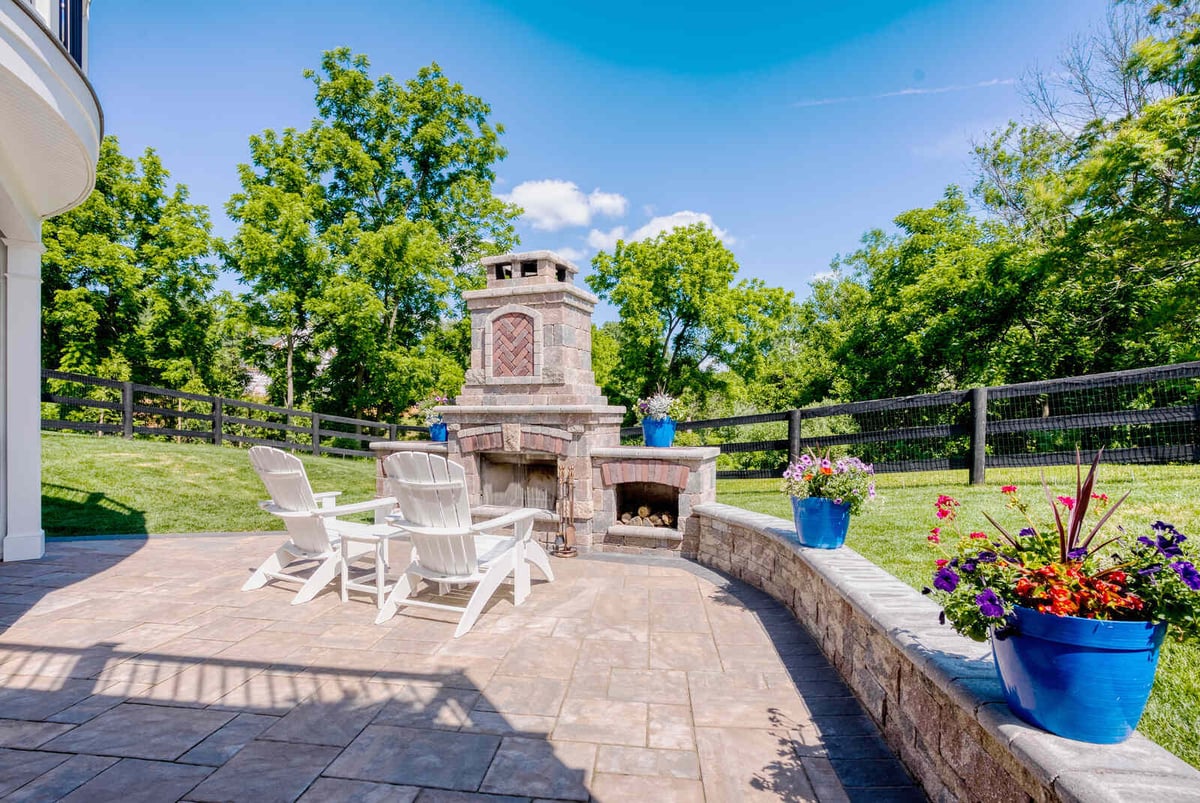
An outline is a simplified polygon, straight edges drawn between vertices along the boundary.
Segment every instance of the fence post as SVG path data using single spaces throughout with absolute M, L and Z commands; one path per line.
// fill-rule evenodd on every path
M 319 414 L 314 411 L 311 414 L 312 446 L 312 455 L 320 455 L 320 431 Z
M 800 454 L 801 426 L 801 411 L 797 409 L 788 410 L 788 442 L 789 462 L 798 461 Z
M 969 482 L 973 485 L 983 485 L 985 480 L 986 436 L 987 412 L 987 387 L 977 387 L 970 390 L 970 401 L 972 417 L 972 424 L 970 440 L 969 475 Z
M 132 439 L 133 435 L 133 407 L 134 395 L 132 382 L 128 381 L 122 383 L 122 436 L 127 439 Z
M 397 440 L 398 433 L 397 430 L 397 425 L 393 423 L 388 424 L 388 440 L 393 442 Z
M 212 399 L 213 442 L 214 445 L 221 445 L 223 441 L 223 400 L 217 396 Z

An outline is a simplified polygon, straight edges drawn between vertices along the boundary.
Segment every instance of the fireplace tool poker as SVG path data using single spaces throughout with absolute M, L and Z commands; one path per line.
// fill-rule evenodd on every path
M 575 546 L 575 513 L 574 502 L 575 490 L 574 471 L 573 467 L 568 467 L 565 473 L 565 494 L 560 490 L 560 511 L 559 534 L 555 542 L 554 556 L 564 558 L 576 557 L 577 553 Z M 564 499 L 566 503 L 563 511 L 561 504 Z M 563 516 L 564 511 L 568 515 Z

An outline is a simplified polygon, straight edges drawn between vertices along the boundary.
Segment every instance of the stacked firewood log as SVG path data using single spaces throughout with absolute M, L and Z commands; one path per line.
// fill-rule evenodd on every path
M 650 507 L 643 505 L 637 509 L 636 514 L 626 512 L 620 516 L 620 523 L 633 526 L 654 527 L 672 527 L 675 521 L 675 515 L 665 511 L 652 511 Z

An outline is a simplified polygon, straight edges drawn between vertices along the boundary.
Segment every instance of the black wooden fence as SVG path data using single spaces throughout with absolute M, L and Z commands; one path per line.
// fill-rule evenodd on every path
M 429 428 L 333 415 L 226 398 L 42 369 L 42 429 L 78 431 L 118 435 L 131 439 L 136 436 L 237 445 L 266 445 L 318 454 L 371 457 L 373 453 L 363 448 L 363 442 L 395 439 L 412 432 L 427 437 Z
M 968 469 L 972 483 L 983 483 L 986 468 L 1073 464 L 1077 447 L 1088 460 L 1101 447 L 1107 461 L 1126 463 L 1200 462 L 1200 361 L 1158 367 L 1001 386 L 815 407 L 771 413 L 677 423 L 677 430 L 696 434 L 678 438 L 677 443 L 714 443 L 725 455 L 758 455 L 758 467 L 719 470 L 720 478 L 778 478 L 786 460 L 808 450 L 843 446 L 873 462 L 878 472 Z M 737 428 L 765 428 L 778 436 L 737 441 Z M 640 437 L 640 428 L 622 429 L 624 438 Z

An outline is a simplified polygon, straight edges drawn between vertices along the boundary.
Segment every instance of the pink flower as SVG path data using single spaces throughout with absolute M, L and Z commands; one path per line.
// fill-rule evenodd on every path
M 930 534 L 927 538 L 928 541 L 935 544 L 940 543 L 940 528 L 935 526 L 930 532 Z
M 984 539 L 987 537 L 985 533 L 981 532 L 973 532 L 968 535 L 972 539 Z
M 950 510 L 940 506 L 937 510 L 936 515 L 938 519 L 944 519 L 950 516 Z
M 1006 494 L 1015 494 L 1017 491 L 1017 485 L 1006 485 L 1001 487 L 1001 493 Z
M 1066 496 L 1058 496 L 1057 499 L 1067 510 L 1072 511 L 1077 501 L 1074 498 Z

